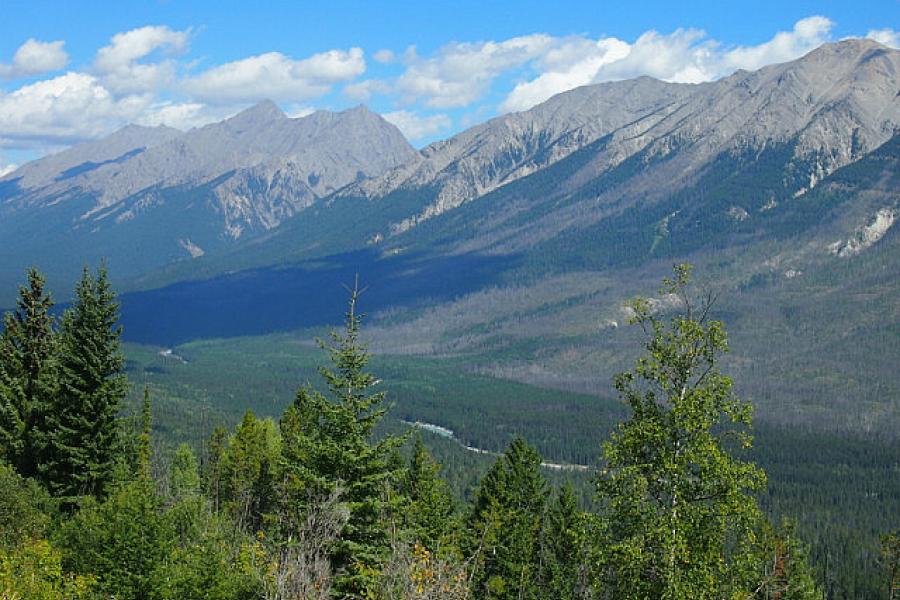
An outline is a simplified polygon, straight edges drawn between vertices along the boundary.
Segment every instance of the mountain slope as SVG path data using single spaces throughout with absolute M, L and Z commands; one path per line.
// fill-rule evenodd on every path
M 106 138 L 24 166 L 0 180 L 0 232 L 11 249 L 0 261 L 0 270 L 8 283 L 30 263 L 50 264 L 51 275 L 64 275 L 69 282 L 82 262 L 95 262 L 107 256 L 120 277 L 134 276 L 181 258 L 196 256 L 266 231 L 344 185 L 381 172 L 417 156 L 397 128 L 362 107 L 338 113 L 318 112 L 299 119 L 288 119 L 274 104 L 266 101 L 227 120 L 181 134 L 170 129 L 126 128 Z
M 405 252 L 438 255 L 449 253 L 528 254 L 555 270 L 641 261 L 693 250 L 703 244 L 727 244 L 774 209 L 800 199 L 829 174 L 884 144 L 900 126 L 900 53 L 870 41 L 850 40 L 819 48 L 801 59 L 697 86 L 668 84 L 646 79 L 590 86 L 562 94 L 531 110 L 495 119 L 423 150 L 422 156 L 372 179 L 348 186 L 311 212 L 295 217 L 267 236 L 229 249 L 226 254 L 190 266 L 205 277 L 230 269 L 287 263 L 341 252 L 371 249 L 387 256 Z M 189 276 L 185 269 L 176 269 L 145 279 L 145 285 Z M 595 249 L 613 250 L 601 256 Z

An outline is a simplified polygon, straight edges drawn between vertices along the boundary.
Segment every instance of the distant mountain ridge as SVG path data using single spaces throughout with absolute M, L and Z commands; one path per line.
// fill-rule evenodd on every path
M 497 118 L 423 150 L 423 157 L 342 191 L 342 196 L 388 197 L 393 193 L 418 193 L 429 202 L 418 212 L 390 225 L 381 235 L 394 235 L 565 158 L 589 144 L 605 139 L 592 158 L 566 181 L 561 192 L 570 191 L 613 170 L 638 153 L 645 167 L 632 183 L 635 193 L 666 194 L 684 184 L 720 153 L 762 151 L 775 144 L 790 143 L 794 146 L 792 160 L 809 162 L 803 193 L 828 174 L 886 142 L 900 125 L 900 103 L 897 96 L 900 70 L 900 53 L 868 40 L 851 40 L 826 45 L 797 60 L 752 72 L 740 71 L 719 81 L 695 85 L 665 83 L 645 77 L 633 80 L 588 86 L 563 93 L 528 111 Z
M 415 158 L 417 154 L 396 127 L 362 106 L 338 113 L 319 111 L 297 119 L 287 118 L 274 103 L 265 101 L 223 121 L 184 132 L 164 127 L 152 128 L 129 126 L 111 135 L 25 165 L 0 180 L 0 232 L 12 251 L 0 263 L 6 277 L 34 261 L 70 271 L 84 261 L 95 262 L 108 256 L 124 276 L 132 276 L 184 257 L 196 257 L 250 234 L 262 234 L 341 187 Z M 134 243 L 142 245 L 142 257 L 132 253 Z
M 827 44 L 799 59 L 697 85 L 667 83 L 646 77 L 581 87 L 559 95 L 527 111 L 501 116 L 416 152 L 394 126 L 362 107 L 338 113 L 321 112 L 290 120 L 272 102 L 264 102 L 222 122 L 183 133 L 165 128 L 130 127 L 105 139 L 26 165 L 0 180 L 0 233 L 13 250 L 0 260 L 0 272 L 12 279 L 32 260 L 72 271 L 76 263 L 110 256 L 124 279 L 145 286 L 365 250 L 387 257 L 409 252 L 437 256 L 473 253 L 525 257 L 553 269 L 635 263 L 746 237 L 752 228 L 758 236 L 822 180 L 887 142 L 900 128 L 900 53 L 866 39 Z

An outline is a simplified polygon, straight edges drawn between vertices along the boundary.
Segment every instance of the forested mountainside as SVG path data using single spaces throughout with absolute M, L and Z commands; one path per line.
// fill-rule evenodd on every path
M 806 549 L 787 522 L 774 526 L 757 505 L 767 477 L 745 454 L 751 443 L 752 407 L 731 393 L 732 382 L 716 365 L 728 342 L 723 323 L 710 318 L 711 297 L 694 297 L 688 265 L 680 265 L 661 290 L 677 299 L 664 314 L 646 298 L 632 300 L 633 321 L 645 331 L 642 360 L 616 378 L 616 388 L 629 413 L 603 445 L 601 468 L 578 467 L 592 478 L 594 504 L 581 509 L 573 486 L 551 487 L 545 468 L 567 469 L 547 462 L 520 436 L 485 471 L 470 501 L 460 504 L 439 474 L 440 467 L 419 438 L 409 447 L 412 428 L 377 430 L 390 408 L 361 341 L 360 287 L 352 288 L 344 326 L 325 342 L 320 384 L 303 384 L 277 422 L 247 412 L 233 432 L 217 427 L 204 445 L 201 461 L 187 443 L 165 457 L 155 442 L 153 399 L 146 387 L 137 419 L 120 414 L 128 386 L 117 326 L 117 303 L 105 271 L 84 271 L 73 305 L 56 321 L 42 274 L 33 269 L 20 292 L 18 310 L 5 315 L 0 347 L 0 479 L 0 589 L 11 598 L 472 598 L 511 599 L 524 597 L 596 598 L 645 597 L 706 598 L 754 596 L 811 599 L 824 597 Z M 883 570 L 865 587 L 836 587 L 840 593 L 878 593 L 893 586 L 899 559 L 897 533 L 883 535 Z M 834 565 L 825 569 L 825 588 L 834 596 Z
M 312 598 L 328 589 L 387 597 L 543 597 L 657 597 L 664 588 L 686 597 L 725 596 L 876 598 L 888 590 L 885 569 L 897 563 L 896 537 L 878 538 L 896 527 L 900 430 L 900 279 L 900 53 L 872 41 L 848 40 L 825 45 L 797 60 L 693 86 L 644 78 L 580 87 L 521 113 L 506 114 L 416 152 L 394 126 L 364 108 L 291 119 L 267 101 L 224 121 L 189 131 L 129 126 L 106 138 L 30 163 L 0 179 L 0 306 L 12 307 L 25 269 L 39 264 L 60 301 L 75 299 L 48 312 L 43 278 L 33 271 L 21 292 L 18 317 L 7 317 L 0 342 L 0 443 L 5 458 L 0 513 L 0 583 L 21 596 L 186 598 L 211 589 L 221 598 L 290 597 L 285 584 Z M 634 451 L 661 446 L 653 436 L 679 420 L 677 402 L 636 393 L 664 375 L 653 361 L 672 359 L 671 337 L 647 338 L 627 323 L 635 317 L 675 337 L 700 332 L 722 373 L 684 409 L 715 428 L 697 433 L 715 480 L 682 480 L 701 501 L 683 531 L 668 532 L 646 507 L 684 492 L 647 488 L 669 478 L 641 469 L 686 466 L 665 452 L 637 460 Z M 677 319 L 684 300 L 656 283 L 684 261 L 696 265 L 696 289 L 714 301 L 701 324 Z M 365 290 L 366 329 L 339 333 L 331 355 L 317 353 L 313 341 L 344 318 L 345 288 L 358 274 Z M 344 376 L 376 381 L 355 369 L 367 361 L 355 343 L 371 347 L 387 398 L 326 389 Z M 81 268 L 105 260 L 120 296 L 127 360 L 120 353 L 111 281 Z M 758 443 L 745 450 L 731 436 L 749 416 L 730 394 L 753 405 Z M 141 426 L 123 417 L 122 403 L 136 413 L 144 385 L 150 394 Z M 402 445 L 396 436 L 421 421 L 425 446 Z M 365 472 L 337 472 L 348 452 L 365 458 Z M 741 518 L 725 524 L 719 509 L 739 506 Z M 319 384 L 316 366 L 331 360 L 330 380 Z M 102 436 L 81 430 L 102 416 Z M 365 411 L 393 405 L 383 420 Z M 672 566 L 674 545 L 689 558 Z M 94 417 L 66 407 L 92 405 Z M 729 325 L 727 350 L 718 321 Z M 126 399 L 124 372 L 135 385 Z M 98 357 L 77 348 L 105 348 Z

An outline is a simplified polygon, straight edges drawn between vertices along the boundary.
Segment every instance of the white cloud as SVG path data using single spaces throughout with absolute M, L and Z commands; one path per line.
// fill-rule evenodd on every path
M 378 62 L 384 64 L 390 64 L 396 60 L 396 56 L 394 52 L 388 49 L 380 49 L 373 54 L 373 59 Z
M 69 58 L 65 50 L 63 41 L 43 42 L 30 38 L 18 48 L 14 55 L 12 64 L 0 64 L 0 77 L 8 79 L 31 76 L 52 71 L 63 69 L 68 62 Z
M 414 141 L 428 138 L 445 131 L 451 127 L 452 122 L 449 116 L 442 114 L 423 116 L 404 110 L 400 110 L 382 114 L 384 119 L 398 127 L 407 139 Z
M 534 79 L 517 84 L 500 107 L 503 112 L 525 110 L 561 92 L 580 86 L 592 83 L 601 67 L 626 56 L 631 47 L 625 42 L 612 37 L 595 41 L 575 37 L 550 50 L 540 62 L 545 71 Z
M 173 58 L 151 63 L 138 62 L 158 50 L 171 54 L 183 52 L 187 47 L 190 31 L 175 31 L 165 26 L 146 26 L 114 35 L 109 45 L 98 50 L 93 66 L 94 70 L 102 79 L 107 88 L 118 93 L 129 93 L 159 90 L 171 85 L 175 80 L 177 65 Z
M 11 173 L 17 169 L 17 165 L 13 164 L 4 164 L 0 161 L 0 178 Z
M 538 57 L 553 45 L 553 37 L 541 34 L 513 38 L 501 42 L 455 43 L 442 47 L 434 57 L 425 59 L 418 56 L 414 48 L 408 49 L 404 56 L 407 67 L 404 73 L 397 80 L 395 88 L 405 102 L 410 103 L 422 100 L 428 107 L 445 108 L 466 106 L 481 98 L 495 79 L 506 71 L 517 68 Z
M 754 70 L 766 65 L 795 59 L 828 41 L 833 23 L 825 17 L 813 16 L 798 21 L 790 31 L 777 33 L 768 41 L 758 45 L 723 49 L 722 44 L 709 38 L 700 30 L 680 29 L 666 35 L 653 31 L 645 32 L 632 45 L 612 37 L 595 40 L 575 37 L 555 39 L 552 47 L 539 59 L 531 63 L 541 73 L 532 79 L 517 84 L 500 106 L 501 111 L 525 110 L 556 94 L 585 84 L 624 79 L 645 75 L 672 82 L 695 83 L 716 79 L 739 69 Z
M 722 59 L 719 74 L 728 70 L 739 69 L 754 70 L 769 64 L 785 62 L 798 58 L 821 45 L 829 40 L 834 23 L 825 17 L 819 16 L 813 16 L 798 21 L 790 32 L 779 32 L 769 41 L 758 46 L 742 47 L 726 52 Z
M 366 67 L 362 49 L 353 47 L 349 51 L 333 50 L 314 55 L 303 60 L 294 60 L 276 51 L 251 57 L 212 68 L 184 82 L 183 88 L 198 99 L 214 103 L 231 102 L 249 102 L 261 99 L 270 99 L 280 101 L 302 101 L 326 95 L 335 83 L 352 80 L 363 73 Z
M 224 119 L 239 111 L 241 107 L 213 107 L 197 102 L 167 102 L 156 102 L 148 107 L 136 121 L 137 124 L 148 126 L 164 125 L 185 131 L 196 127 L 200 127 Z
M 392 87 L 387 81 L 372 79 L 346 85 L 343 89 L 343 93 L 349 98 L 358 102 L 367 102 L 373 95 L 380 94 L 387 94 L 392 91 Z
M 315 112 L 314 108 L 306 105 L 300 104 L 294 104 L 289 106 L 285 113 L 289 118 L 301 118 L 309 115 Z
M 27 85 L 7 94 L 0 94 L 0 128 L 8 146 L 14 143 L 49 144 L 63 144 L 99 136 L 140 116 L 150 103 L 149 96 L 130 96 L 118 99 L 94 77 L 86 74 L 70 72 L 55 78 Z
M 867 33 L 866 37 L 889 47 L 900 49 L 900 31 L 896 31 L 888 28 L 877 30 L 871 30 Z

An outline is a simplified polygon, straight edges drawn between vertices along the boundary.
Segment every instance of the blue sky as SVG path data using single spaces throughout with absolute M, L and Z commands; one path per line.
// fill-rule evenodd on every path
M 566 1 L 342 2 L 184 2 L 177 0 L 98 2 L 54 2 L 3 0 L 0 23 L 0 173 L 37 156 L 105 135 L 131 121 L 151 125 L 163 123 L 184 129 L 221 119 L 264 98 L 272 98 L 290 115 L 299 116 L 316 109 L 341 110 L 363 102 L 399 126 L 417 147 L 498 114 L 529 108 L 556 93 L 581 85 L 645 74 L 671 81 L 697 82 L 798 57 L 825 42 L 868 35 L 895 47 L 900 45 L 900 1 L 858 2 L 646 2 Z

